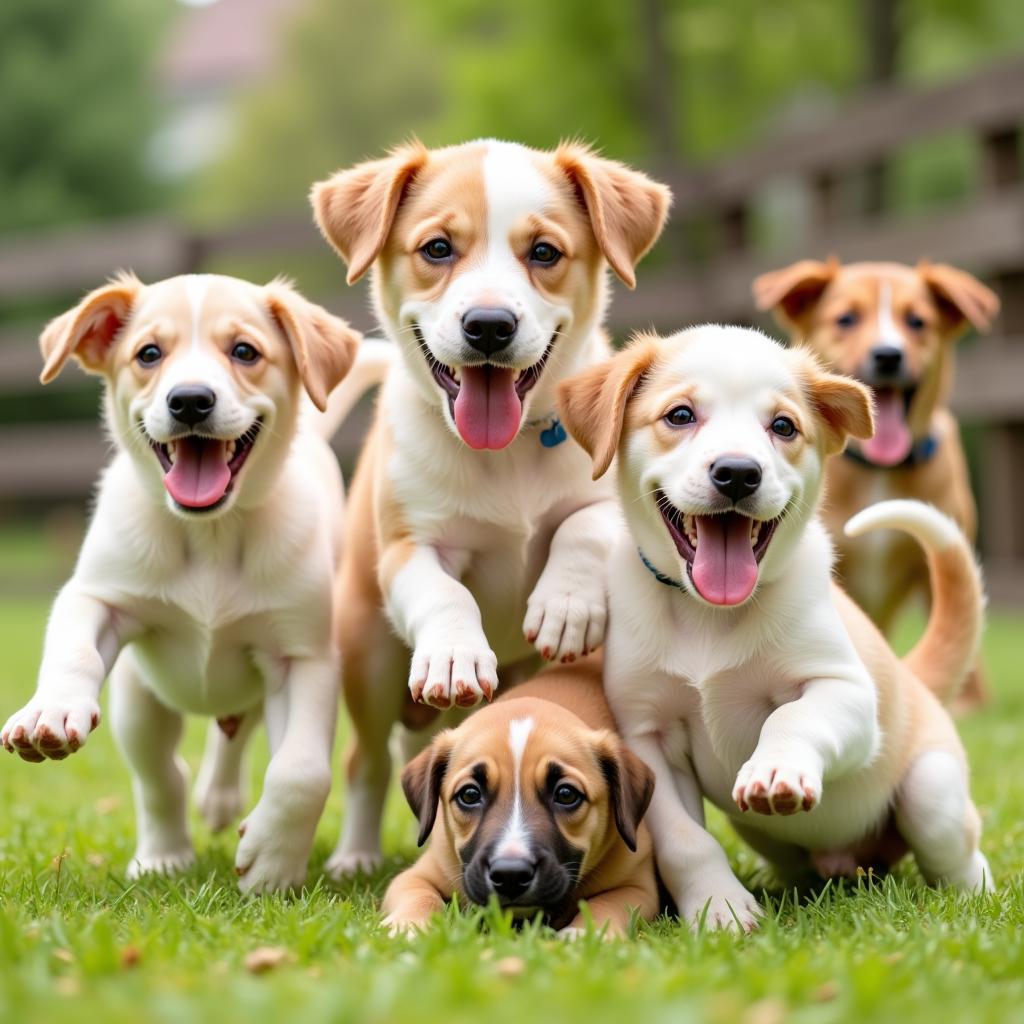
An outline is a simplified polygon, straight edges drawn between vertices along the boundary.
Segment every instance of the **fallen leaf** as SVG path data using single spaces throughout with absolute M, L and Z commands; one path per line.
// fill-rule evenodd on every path
M 120 959 L 122 968 L 129 969 L 136 967 L 141 961 L 141 951 L 135 946 L 126 946 L 121 950 Z
M 500 959 L 495 962 L 495 970 L 500 976 L 510 978 L 519 976 L 524 973 L 526 966 L 525 962 L 522 958 L 515 956 L 509 956 Z
M 287 950 L 280 947 L 261 947 L 254 950 L 247 955 L 244 962 L 245 967 L 250 973 L 257 974 L 265 973 L 278 967 L 287 960 L 289 955 Z

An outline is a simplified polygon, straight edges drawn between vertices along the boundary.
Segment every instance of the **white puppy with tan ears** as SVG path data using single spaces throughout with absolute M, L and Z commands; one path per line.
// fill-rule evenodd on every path
M 978 573 L 967 543 L 954 523 L 929 506 L 907 501 L 872 506 L 848 524 L 850 533 L 891 526 L 914 535 L 929 555 L 934 594 L 932 618 L 918 647 L 901 661 L 866 617 L 831 579 L 831 545 L 816 513 L 824 459 L 841 450 L 848 436 L 870 437 L 873 418 L 867 389 L 848 378 L 826 373 L 806 351 L 786 350 L 757 331 L 706 325 L 663 339 L 642 336 L 616 357 L 565 382 L 560 390 L 563 421 L 594 459 L 596 476 L 605 473 L 617 451 L 621 503 L 630 528 L 612 557 L 605 688 L 625 740 L 654 771 L 657 782 L 648 818 L 662 877 L 685 919 L 715 927 L 755 927 L 759 906 L 734 876 L 722 848 L 704 828 L 703 798 L 721 807 L 744 838 L 790 879 L 812 869 L 825 876 L 855 873 L 857 865 L 892 864 L 909 848 L 927 880 L 972 890 L 993 884 L 979 847 L 979 818 L 969 796 L 967 762 L 954 725 L 936 695 L 948 698 L 964 679 L 977 650 L 983 604 Z
M 56 376 L 70 356 L 105 379 L 105 419 L 119 451 L 103 476 L 94 513 L 75 572 L 54 602 L 35 697 L 5 724 L 2 745 L 29 761 L 63 758 L 79 749 L 100 721 L 99 694 L 108 672 L 111 678 L 111 717 L 115 736 L 133 772 L 139 835 L 129 875 L 182 868 L 195 859 L 186 821 L 186 777 L 176 752 L 186 712 L 222 719 L 226 731 L 264 710 L 272 753 L 261 798 L 244 823 L 235 862 L 243 890 L 285 889 L 303 883 L 315 828 L 327 796 L 338 691 L 337 660 L 331 641 L 331 584 L 338 548 L 343 492 L 336 459 L 311 424 L 316 415 L 302 391 L 321 409 L 352 363 L 359 339 L 356 333 L 280 281 L 261 287 L 223 276 L 183 276 L 149 286 L 123 274 L 51 323 L 42 336 L 44 383 Z
M 384 158 L 346 169 L 314 187 L 313 204 L 321 230 L 347 264 L 349 283 L 371 270 L 375 310 L 401 356 L 389 373 L 354 478 L 335 602 L 346 704 L 353 722 L 354 745 L 349 765 L 349 802 L 341 840 L 327 867 L 336 876 L 380 863 L 380 818 L 390 774 L 389 737 L 396 722 L 421 728 L 436 716 L 430 708 L 471 707 L 498 687 L 498 669 L 533 675 L 536 654 L 567 663 L 602 644 L 606 614 L 604 566 L 619 520 L 610 482 L 594 483 L 586 454 L 570 443 L 555 413 L 555 385 L 569 374 L 606 357 L 610 349 L 601 325 L 609 297 L 608 267 L 632 288 L 637 263 L 655 242 L 667 216 L 669 192 L 646 176 L 573 143 L 547 152 L 489 139 L 438 150 L 408 143 Z

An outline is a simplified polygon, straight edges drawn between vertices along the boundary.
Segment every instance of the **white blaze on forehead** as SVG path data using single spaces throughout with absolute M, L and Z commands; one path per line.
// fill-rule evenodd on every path
M 877 343 L 892 346 L 902 350 L 904 346 L 904 338 L 895 321 L 892 308 L 892 286 L 890 281 L 881 281 L 879 288 L 878 333 Z
M 209 286 L 209 275 L 191 274 L 184 277 L 186 294 L 189 304 L 191 316 L 191 339 L 190 350 L 196 353 L 201 343 L 201 336 L 200 323 L 202 304 Z
M 489 140 L 483 166 L 488 218 L 488 264 L 516 259 L 509 246 L 510 233 L 528 214 L 542 214 L 554 199 L 552 187 L 534 164 L 527 149 L 517 144 Z
M 531 717 L 512 720 L 509 727 L 509 743 L 513 760 L 513 802 L 511 815 L 505 829 L 496 845 L 492 854 L 492 859 L 507 858 L 527 858 L 531 856 L 529 832 L 526 828 L 523 813 L 521 773 L 525 748 L 535 723 Z

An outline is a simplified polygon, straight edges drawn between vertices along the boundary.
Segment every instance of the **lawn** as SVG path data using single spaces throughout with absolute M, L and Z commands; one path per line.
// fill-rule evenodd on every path
M 385 842 L 394 859 L 374 880 L 335 890 L 322 879 L 319 870 L 337 832 L 344 792 L 333 792 L 319 835 L 308 891 L 294 898 L 240 899 L 232 872 L 233 835 L 212 836 L 195 820 L 199 865 L 182 878 L 128 884 L 123 874 L 134 844 L 128 776 L 103 725 L 84 750 L 65 762 L 31 765 L 4 754 L 0 765 L 0 1006 L 5 1020 L 166 1021 L 407 1021 L 622 1021 L 665 1022 L 900 1021 L 1024 1022 L 1024 689 L 1020 680 L 1021 617 L 993 614 L 985 649 L 999 695 L 993 707 L 962 722 L 974 769 L 974 792 L 985 822 L 984 846 L 1001 887 L 997 895 L 969 898 L 926 889 L 911 865 L 884 882 L 832 889 L 802 903 L 777 892 L 769 898 L 770 916 L 754 936 L 695 935 L 670 921 L 643 928 L 633 940 L 610 944 L 591 937 L 570 946 L 538 926 L 515 932 L 497 915 L 450 916 L 435 932 L 415 940 L 392 940 L 378 927 L 375 906 L 391 873 L 414 855 L 414 822 L 396 793 L 389 807 Z M 5 717 L 32 692 L 46 612 L 45 601 L 0 599 L 0 717 Z M 771 881 L 714 818 L 740 876 L 753 886 Z M 260 974 L 246 968 L 246 956 L 260 947 L 274 947 L 274 967 Z M 195 767 L 203 732 L 198 722 L 189 731 L 186 754 Z M 254 778 L 266 757 L 256 744 Z

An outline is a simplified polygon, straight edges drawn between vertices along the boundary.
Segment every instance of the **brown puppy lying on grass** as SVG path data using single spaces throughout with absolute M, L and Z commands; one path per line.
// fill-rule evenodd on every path
M 659 907 L 650 835 L 640 823 L 653 793 L 653 776 L 647 766 L 620 743 L 602 688 L 600 656 L 593 656 L 573 665 L 550 668 L 473 715 L 459 727 L 444 731 L 402 771 L 402 787 L 420 823 L 419 845 L 433 838 L 422 858 L 392 881 L 383 901 L 387 924 L 395 931 L 412 931 L 425 926 L 453 895 L 468 903 L 487 904 L 493 896 L 520 919 L 542 913 L 546 922 L 570 937 L 584 928 L 586 920 L 578 904 L 586 899 L 594 925 L 610 936 L 624 933 L 634 910 L 643 919 L 653 919 Z

